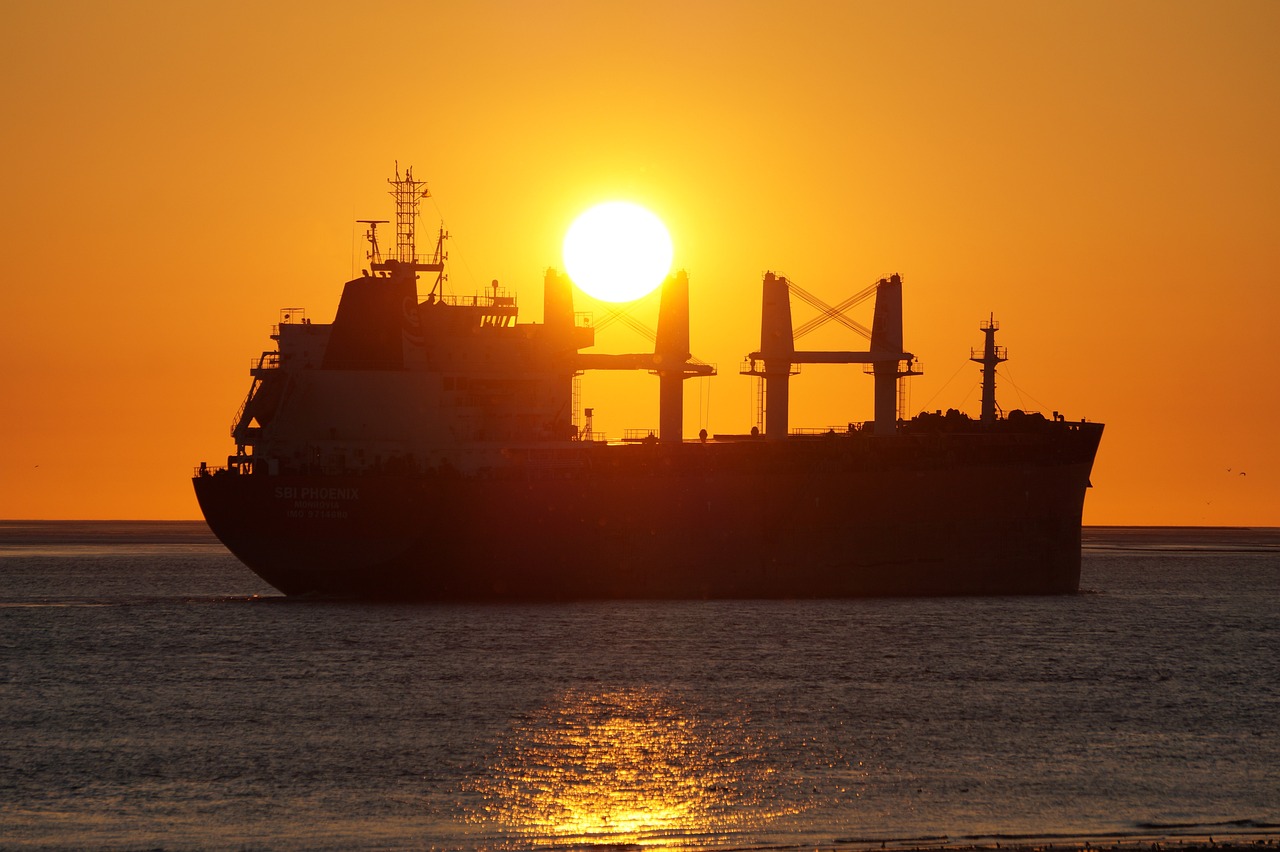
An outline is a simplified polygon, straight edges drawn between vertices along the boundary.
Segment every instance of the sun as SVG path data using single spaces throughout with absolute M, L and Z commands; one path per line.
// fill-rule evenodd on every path
M 569 228 L 564 239 L 562 253 L 568 275 L 578 287 L 594 298 L 611 302 L 632 301 L 650 293 L 660 285 L 670 270 L 673 258 L 673 247 L 669 233 L 659 218 L 641 206 L 626 201 L 611 201 L 594 206 L 580 215 Z

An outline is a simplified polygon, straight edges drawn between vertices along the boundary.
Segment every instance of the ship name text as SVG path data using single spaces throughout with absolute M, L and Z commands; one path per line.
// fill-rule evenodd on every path
M 307 487 L 277 486 L 274 493 L 275 499 L 322 500 L 359 500 L 359 488 L 325 487 Z

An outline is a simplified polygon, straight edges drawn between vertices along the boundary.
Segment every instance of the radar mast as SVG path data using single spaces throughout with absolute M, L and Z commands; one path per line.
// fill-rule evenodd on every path
M 444 272 L 444 262 L 448 258 L 443 246 L 449 235 L 441 225 L 434 254 L 429 257 L 420 257 L 416 251 L 416 223 L 421 199 L 431 197 L 425 181 L 418 181 L 413 176 L 411 166 L 402 175 L 396 162 L 395 177 L 388 179 L 396 209 L 396 245 L 392 257 L 384 261 L 380 258 L 376 240 L 376 225 L 373 220 L 358 220 L 371 226 L 366 236 L 371 242 L 371 270 L 382 272 L 392 272 L 400 270 L 437 272 L 437 278 L 430 292 L 435 293 L 441 290 L 442 284 L 447 278 Z M 386 220 L 378 220 L 378 225 Z

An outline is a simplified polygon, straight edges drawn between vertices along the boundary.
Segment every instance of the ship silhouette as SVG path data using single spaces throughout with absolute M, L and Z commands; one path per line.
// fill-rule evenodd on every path
M 715 370 L 690 356 L 688 279 L 681 271 L 664 281 L 653 352 L 590 354 L 595 331 L 588 317 L 574 312 L 572 283 L 553 269 L 544 275 L 543 323 L 518 323 L 517 297 L 496 284 L 475 296 L 446 295 L 443 227 L 429 256 L 416 254 L 416 216 L 426 185 L 398 169 L 391 182 L 396 203 L 396 247 L 384 257 L 376 233 L 383 220 L 367 220 L 370 268 L 345 285 L 332 323 L 312 323 L 300 308 L 285 309 L 271 336 L 276 345 L 253 363 L 250 390 L 231 427 L 235 450 L 222 465 L 199 464 L 192 482 L 211 531 L 248 567 L 284 594 L 396 600 L 541 600 L 651 598 L 772 598 L 1073 593 L 1079 589 L 1081 511 L 1103 425 L 1020 411 L 1000 412 L 995 399 L 996 365 L 1005 359 L 994 316 L 982 325 L 983 412 L 975 419 L 955 411 L 900 417 L 899 383 L 919 372 L 917 359 L 903 348 L 901 277 L 885 276 L 865 292 L 876 301 L 867 351 L 798 351 L 789 303 L 793 292 L 812 298 L 779 274 L 764 274 L 759 348 L 746 357 L 742 371 L 763 381 L 764 429 L 687 439 L 683 436 L 683 381 Z M 578 423 L 574 377 L 586 370 L 645 370 L 658 376 L 658 433 L 609 442 Z M 811 433 L 789 428 L 788 387 L 799 364 L 861 364 L 874 378 L 874 419 Z M 424 296 L 418 289 L 424 272 L 436 277 Z

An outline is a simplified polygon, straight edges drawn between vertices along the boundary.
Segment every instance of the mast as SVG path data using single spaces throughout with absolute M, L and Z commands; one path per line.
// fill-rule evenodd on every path
M 407 168 L 402 178 L 397 162 L 394 178 L 388 179 L 396 209 L 396 245 L 392 257 L 385 261 L 373 257 L 371 268 L 377 271 L 392 271 L 396 269 L 407 269 L 413 271 L 432 271 L 438 274 L 433 293 L 445 279 L 444 264 L 447 255 L 443 250 L 443 243 L 449 236 L 441 226 L 434 255 L 429 258 L 419 258 L 416 249 L 416 224 L 421 198 L 431 197 L 425 181 L 414 180 L 411 167 Z M 372 227 L 369 236 L 376 255 L 377 250 Z
M 356 223 L 368 225 L 365 235 L 366 240 L 370 243 L 370 248 L 367 257 L 375 267 L 382 262 L 381 252 L 378 243 L 376 230 L 378 224 L 387 224 L 388 220 L 359 219 Z
M 981 423 L 993 423 L 996 418 L 995 377 L 997 364 L 1007 360 L 1006 349 L 995 344 L 995 334 L 1000 328 L 992 313 L 987 321 L 980 323 L 980 329 L 985 333 L 985 342 L 982 356 L 978 357 L 972 349 L 970 360 L 982 364 L 982 374 L 983 378 L 981 404 Z
M 396 212 L 396 244 L 395 259 L 403 263 L 413 263 L 417 262 L 415 238 L 416 219 L 421 199 L 430 196 L 425 181 L 418 181 L 413 178 L 411 166 L 407 168 L 402 179 L 397 164 L 395 178 L 387 181 L 393 188 L 391 194 L 395 202 Z

